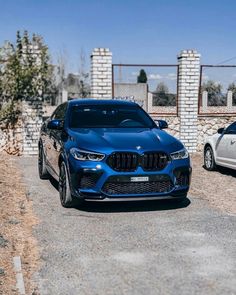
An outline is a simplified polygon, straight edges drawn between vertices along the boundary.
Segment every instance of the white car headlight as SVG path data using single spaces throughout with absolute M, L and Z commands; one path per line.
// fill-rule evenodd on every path
M 85 161 L 102 161 L 105 157 L 105 155 L 103 154 L 98 153 L 94 152 L 87 151 L 81 150 L 77 148 L 72 148 L 70 149 L 70 153 L 76 160 Z
M 185 149 L 182 149 L 176 152 L 171 153 L 170 155 L 172 160 L 174 160 L 185 159 L 189 157 L 189 155 L 188 151 L 184 148 Z

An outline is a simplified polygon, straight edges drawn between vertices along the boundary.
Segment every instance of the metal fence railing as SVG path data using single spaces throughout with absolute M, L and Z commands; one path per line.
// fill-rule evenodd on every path
M 222 115 L 226 114 L 228 115 L 232 115 L 236 114 L 236 65 L 201 65 L 200 70 L 199 94 L 198 103 L 198 114 L 201 115 L 207 114 L 208 115 Z
M 179 69 L 178 65 L 172 64 L 112 64 L 112 96 L 115 98 L 120 98 L 131 99 L 138 102 L 147 111 L 152 114 L 177 115 L 178 113 L 178 75 Z M 141 83 L 137 80 L 139 75 L 141 70 L 143 75 L 141 78 L 144 79 Z

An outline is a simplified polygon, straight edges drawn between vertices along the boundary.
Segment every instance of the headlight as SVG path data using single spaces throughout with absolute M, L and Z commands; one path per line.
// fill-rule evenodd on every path
M 102 161 L 104 159 L 105 155 L 103 154 L 81 150 L 77 148 L 72 148 L 70 149 L 70 153 L 76 160 L 85 161 Z
M 184 148 L 185 149 L 182 149 L 176 152 L 171 153 L 171 155 L 170 155 L 172 160 L 174 160 L 185 159 L 189 157 L 188 151 Z

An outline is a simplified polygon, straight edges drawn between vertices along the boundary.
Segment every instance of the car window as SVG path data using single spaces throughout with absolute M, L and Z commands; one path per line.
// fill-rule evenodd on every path
M 235 122 L 231 124 L 226 130 L 225 134 L 236 134 L 236 122 Z
M 58 107 L 53 114 L 51 118 L 52 119 L 63 120 L 65 119 L 65 115 L 67 108 L 67 103 L 65 103 L 59 106 Z
M 136 106 L 104 105 L 87 105 L 85 106 L 73 106 L 71 109 L 69 126 L 72 128 L 153 128 L 154 124 L 148 115 L 140 108 Z

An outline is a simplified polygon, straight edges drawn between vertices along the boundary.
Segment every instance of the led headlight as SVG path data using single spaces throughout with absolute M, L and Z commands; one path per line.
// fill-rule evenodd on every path
M 172 160 L 174 160 L 185 159 L 189 157 L 188 151 L 184 148 L 185 149 L 182 149 L 176 152 L 171 153 L 170 155 Z
M 76 160 L 85 161 L 102 161 L 106 155 L 98 153 L 94 152 L 87 151 L 81 150 L 77 148 L 72 148 L 70 149 L 70 153 Z

